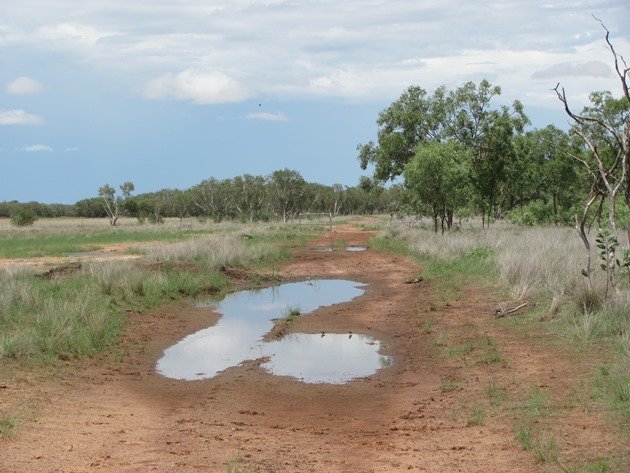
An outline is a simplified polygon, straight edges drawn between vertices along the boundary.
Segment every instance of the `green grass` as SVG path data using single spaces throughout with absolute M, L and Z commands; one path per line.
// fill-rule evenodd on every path
M 616 363 L 612 365 L 604 365 L 600 370 L 600 374 L 595 382 L 594 394 L 594 398 L 605 404 L 614 414 L 615 420 L 619 423 L 620 427 L 625 434 L 630 434 L 630 358 L 627 356 Z
M 58 232 L 0 234 L 0 258 L 24 258 L 46 256 L 61 256 L 81 252 L 96 250 L 106 245 L 121 243 L 136 243 L 153 241 L 170 242 L 182 241 L 197 236 L 214 232 L 210 230 L 199 230 L 164 228 L 159 227 L 155 229 L 140 230 L 118 229 L 114 228 L 98 231 L 91 229 L 84 232 L 76 233 Z
M 31 359 L 46 363 L 56 360 L 88 356 L 110 348 L 115 344 L 124 325 L 127 311 L 143 311 L 175 299 L 207 293 L 220 294 L 228 288 L 229 280 L 218 268 L 223 264 L 233 264 L 266 269 L 291 256 L 292 249 L 304 243 L 313 234 L 297 231 L 290 227 L 267 228 L 245 243 L 233 238 L 227 241 L 223 238 L 196 239 L 182 251 L 179 242 L 170 254 L 175 260 L 159 258 L 149 265 L 142 260 L 85 263 L 76 273 L 57 278 L 47 279 L 28 272 L 0 273 L 0 358 Z M 176 257 L 189 258 L 183 266 Z
M 506 392 L 504 388 L 493 379 L 486 388 L 485 393 L 492 407 L 498 407 L 502 404 L 506 397 Z
M 452 378 L 447 378 L 441 381 L 439 388 L 441 393 L 447 393 L 452 392 L 457 390 L 461 387 L 461 383 L 456 380 Z
M 471 342 L 467 342 L 462 344 L 448 347 L 444 351 L 446 358 L 458 358 L 465 357 L 471 353 L 475 348 L 475 344 Z
M 0 439 L 9 437 L 13 435 L 18 427 L 18 423 L 16 419 L 10 416 L 5 416 L 0 418 Z
M 611 470 L 611 464 L 609 460 L 605 459 L 599 459 L 592 462 L 585 462 L 578 465 L 567 467 L 561 467 L 561 471 L 564 473 L 605 473 Z
M 474 406 L 467 420 L 466 424 L 468 427 L 475 426 L 479 426 L 484 424 L 485 418 L 485 413 L 484 409 L 480 406 Z
M 532 453 L 536 462 L 541 463 L 556 462 L 558 459 L 559 449 L 555 439 L 551 433 L 547 431 L 536 433 L 533 429 L 531 425 L 527 424 L 518 427 L 515 433 L 516 439 L 523 449 Z

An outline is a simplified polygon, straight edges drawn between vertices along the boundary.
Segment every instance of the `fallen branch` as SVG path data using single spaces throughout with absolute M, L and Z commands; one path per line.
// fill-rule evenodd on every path
M 528 300 L 527 302 L 526 302 L 515 307 L 511 309 L 501 310 L 503 309 L 497 309 L 495 312 L 495 318 L 500 318 L 505 316 L 516 312 L 530 303 Z

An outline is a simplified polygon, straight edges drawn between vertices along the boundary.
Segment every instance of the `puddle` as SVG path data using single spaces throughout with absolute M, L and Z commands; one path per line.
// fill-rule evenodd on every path
M 311 251 L 320 252 L 331 252 L 335 251 L 335 248 L 333 247 L 321 246 L 316 246 L 318 247 L 313 247 L 312 246 Z
M 304 282 L 290 283 L 260 290 L 241 291 L 227 296 L 222 302 L 199 304 L 203 307 L 210 307 L 223 314 L 217 324 L 190 335 L 166 350 L 156 366 L 156 371 L 166 377 L 183 380 L 196 380 L 212 378 L 220 372 L 249 360 L 266 358 L 261 367 L 273 374 L 293 377 L 307 383 L 344 383 L 358 377 L 364 377 L 391 363 L 390 357 L 379 355 L 380 342 L 367 336 L 356 334 L 291 334 L 280 340 L 265 342 L 261 339 L 273 328 L 273 320 L 284 316 L 289 308 L 299 308 L 303 316 L 321 307 L 349 301 L 365 293 L 359 282 L 344 280 L 314 280 Z
M 321 383 L 342 384 L 356 378 L 372 375 L 379 369 L 391 365 L 391 358 L 377 354 L 381 343 L 366 335 L 330 334 L 321 335 L 317 334 L 294 333 L 288 335 L 281 340 L 275 341 L 265 344 L 264 352 L 271 359 L 260 366 L 273 374 L 281 376 L 290 376 L 307 383 Z
M 328 246 L 317 246 L 315 247 L 311 247 L 310 249 L 311 251 L 320 252 L 332 252 L 337 251 L 337 248 Z M 367 250 L 367 247 L 361 246 L 349 246 L 344 248 L 344 251 L 351 252 L 359 252 Z

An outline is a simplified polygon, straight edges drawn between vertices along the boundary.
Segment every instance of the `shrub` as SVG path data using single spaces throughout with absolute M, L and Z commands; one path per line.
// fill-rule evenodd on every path
M 10 220 L 12 225 L 20 227 L 29 226 L 33 224 L 37 220 L 37 216 L 33 210 L 27 208 L 18 210 L 11 215 Z

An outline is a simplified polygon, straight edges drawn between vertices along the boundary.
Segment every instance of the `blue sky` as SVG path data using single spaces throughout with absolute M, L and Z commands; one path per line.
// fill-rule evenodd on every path
M 500 104 L 520 98 L 537 128 L 553 123 L 566 128 L 567 121 L 551 89 L 559 81 L 566 87 L 569 100 L 579 110 L 592 90 L 621 91 L 595 15 L 604 21 L 619 52 L 630 58 L 630 5 L 626 0 L 546 1 L 489 0 L 484 2 L 399 0 L 133 0 L 1 0 L 0 17 L 0 200 L 38 201 L 71 203 L 95 195 L 99 186 L 133 180 L 139 193 L 170 187 L 186 188 L 208 177 L 226 178 L 245 173 L 264 175 L 284 167 L 298 170 L 309 181 L 355 185 L 361 173 L 356 158 L 356 144 L 375 139 L 377 114 L 412 83 L 431 90 L 442 84 L 452 87 L 485 77 L 503 88 Z

